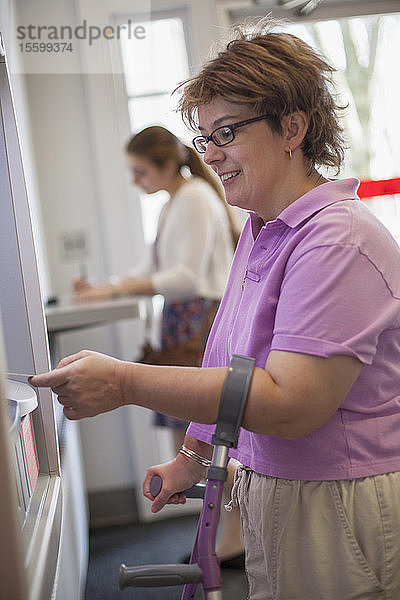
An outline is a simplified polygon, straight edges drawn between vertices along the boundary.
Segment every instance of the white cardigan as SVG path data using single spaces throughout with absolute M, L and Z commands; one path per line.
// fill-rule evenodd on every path
M 200 296 L 212 299 L 220 299 L 223 295 L 229 272 L 233 255 L 233 248 L 228 217 L 220 199 L 211 186 L 200 178 L 193 177 L 179 189 L 173 198 L 166 203 L 161 212 L 158 226 L 157 247 L 158 264 L 156 270 L 153 251 L 146 264 L 129 272 L 133 276 L 149 276 L 156 292 L 162 294 L 167 301 L 185 300 Z

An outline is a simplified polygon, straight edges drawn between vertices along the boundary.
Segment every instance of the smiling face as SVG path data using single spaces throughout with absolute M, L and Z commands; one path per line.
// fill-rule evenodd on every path
M 282 203 L 286 197 L 284 190 L 288 166 L 287 141 L 284 137 L 272 131 L 266 119 L 243 126 L 235 130 L 235 139 L 226 146 L 218 147 L 211 140 L 204 155 L 204 160 L 219 176 L 224 187 L 227 203 L 257 212 L 265 221 L 274 219 L 283 210 Z M 219 126 L 228 125 L 258 116 L 248 106 L 230 103 L 217 96 L 212 102 L 198 107 L 199 130 L 202 135 L 208 135 Z

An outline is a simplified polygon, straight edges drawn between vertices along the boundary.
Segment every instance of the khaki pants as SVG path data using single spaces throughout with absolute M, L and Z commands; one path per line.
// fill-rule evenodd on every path
M 249 600 L 400 600 L 400 472 L 352 480 L 328 481 L 293 481 L 260 475 L 244 467 L 239 467 L 233 490 L 233 504 L 236 500 L 240 507 L 246 555 L 246 567 L 249 583 Z

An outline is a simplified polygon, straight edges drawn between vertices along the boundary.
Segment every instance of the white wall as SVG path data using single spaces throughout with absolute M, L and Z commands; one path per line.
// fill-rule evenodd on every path
M 139 201 L 136 192 L 128 183 L 122 146 L 129 136 L 129 120 L 114 95 L 114 85 L 117 75 L 86 73 L 90 66 L 87 55 L 78 57 L 81 64 L 80 72 L 72 73 L 27 74 L 25 78 L 26 93 L 29 109 L 46 252 L 49 266 L 50 292 L 56 295 L 69 293 L 72 279 L 79 275 L 79 261 L 65 261 L 61 242 L 63 234 L 83 231 L 87 235 L 89 256 L 87 260 L 89 275 L 99 278 L 126 271 L 140 257 L 143 241 Z M 85 19 L 92 23 L 97 17 L 100 9 L 106 14 L 125 12 L 141 4 L 116 0 L 112 1 L 84 0 L 71 0 L 37 0 L 33 2 L 14 0 L 16 23 L 61 23 L 77 25 Z M 194 69 L 203 61 L 217 34 L 214 2 L 190 0 L 181 4 L 187 7 Z M 166 0 L 152 0 L 151 11 L 167 9 L 172 2 Z M 27 60 L 26 54 L 19 58 Z

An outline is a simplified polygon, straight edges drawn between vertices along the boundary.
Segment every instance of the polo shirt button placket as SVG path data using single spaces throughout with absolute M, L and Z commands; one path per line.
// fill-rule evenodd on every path
M 244 276 L 242 282 L 241 287 L 242 293 L 244 290 L 245 282 L 247 275 L 248 272 L 248 268 L 246 268 Z

